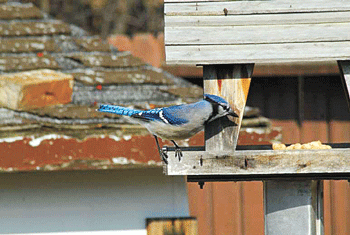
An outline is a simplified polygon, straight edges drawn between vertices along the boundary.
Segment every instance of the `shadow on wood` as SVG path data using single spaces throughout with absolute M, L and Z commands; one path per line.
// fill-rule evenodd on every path
M 210 94 L 217 95 L 225 99 L 230 105 L 232 109 L 238 116 L 238 118 L 232 118 L 233 120 L 227 117 L 210 123 L 205 127 L 206 151 L 214 151 L 218 150 L 227 151 L 233 151 L 236 147 L 239 133 L 247 98 L 254 65 L 252 64 L 228 64 L 224 65 L 205 65 L 203 68 L 204 92 Z

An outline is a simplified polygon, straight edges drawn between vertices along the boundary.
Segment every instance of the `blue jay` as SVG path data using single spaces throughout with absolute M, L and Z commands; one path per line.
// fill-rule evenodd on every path
M 175 157 L 178 157 L 179 161 L 183 155 L 180 148 L 175 141 L 176 140 L 189 138 L 198 132 L 202 130 L 205 124 L 223 116 L 229 115 L 235 117 L 239 117 L 231 108 L 228 102 L 221 97 L 204 93 L 204 99 L 195 103 L 172 106 L 147 110 L 137 110 L 119 106 L 111 105 L 101 105 L 97 111 L 110 113 L 128 116 L 147 128 L 150 133 L 152 133 L 155 138 L 158 150 L 161 157 L 166 164 L 169 162 L 167 161 L 168 155 L 159 147 L 158 137 L 169 140 L 175 145 Z

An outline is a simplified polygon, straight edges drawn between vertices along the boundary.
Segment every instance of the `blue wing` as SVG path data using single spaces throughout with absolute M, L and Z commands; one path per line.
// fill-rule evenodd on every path
M 176 125 L 180 125 L 189 122 L 188 118 L 192 115 L 191 113 L 192 105 L 180 105 L 163 108 L 152 109 L 148 110 L 136 110 L 124 107 L 112 105 L 101 105 L 97 111 L 104 112 L 113 113 L 113 114 L 129 116 L 133 118 L 140 119 L 144 121 L 160 121 L 169 124 Z
M 174 125 L 179 125 L 187 123 L 189 120 L 185 117 L 187 117 L 186 112 L 187 109 L 186 108 L 187 105 L 179 105 L 177 106 L 173 106 L 165 108 L 163 108 L 161 115 L 162 118 L 164 122 Z
M 147 110 L 141 111 L 137 113 L 132 115 L 131 117 L 139 119 L 142 119 L 144 121 L 164 121 L 161 118 L 159 113 L 160 113 L 162 109 L 150 109 L 152 110 Z

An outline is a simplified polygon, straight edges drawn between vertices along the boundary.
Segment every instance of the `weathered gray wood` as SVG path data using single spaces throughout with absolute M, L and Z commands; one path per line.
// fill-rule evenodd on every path
M 290 43 L 313 42 L 327 42 L 348 41 L 350 44 L 350 22 L 333 24 L 332 23 L 322 24 L 311 24 L 281 25 L 262 25 L 258 27 L 256 25 L 250 26 L 222 26 L 214 27 L 210 26 L 202 27 L 195 26 L 189 27 L 168 27 L 165 32 L 165 36 L 166 46 L 173 45 L 222 45 L 253 44 L 258 43 L 262 44 L 273 43 Z
M 215 26 L 241 26 L 276 25 L 287 25 L 306 24 L 341 23 L 350 22 L 350 11 L 346 11 L 344 12 L 317 12 L 307 13 L 299 14 L 301 13 L 279 14 L 268 14 L 246 15 L 229 15 L 224 17 L 220 15 L 221 16 L 165 16 L 166 31 L 167 30 L 172 27 L 181 27 L 196 26 L 200 27 Z
M 227 65 L 211 65 L 203 67 L 204 93 L 213 94 L 222 97 L 230 103 L 231 107 L 239 117 L 230 119 L 226 117 L 216 120 L 208 124 L 205 128 L 206 151 L 224 151 L 231 150 L 236 148 L 239 132 L 250 85 L 250 83 L 254 65 L 250 64 L 247 65 L 241 64 Z
M 210 153 L 201 151 L 183 151 L 184 156 L 180 163 L 175 157 L 174 152 L 169 152 L 169 162 L 165 170 L 167 175 L 243 175 L 256 174 L 260 175 L 271 174 L 295 174 L 318 173 L 350 173 L 350 148 L 337 148 L 339 149 L 319 150 L 287 150 L 279 151 L 275 150 L 243 151 Z
M 350 42 L 321 42 L 315 43 L 311 42 L 309 43 L 258 44 L 240 45 L 203 45 L 181 46 L 166 46 L 166 59 L 168 64 L 211 64 L 244 63 L 280 63 L 310 61 L 323 61 L 350 60 Z
M 293 13 L 318 12 L 341 11 L 350 11 L 350 1 L 334 0 L 322 0 L 318 1 L 312 0 L 307 0 L 303 1 L 297 0 L 293 1 L 281 0 L 272 0 L 270 1 L 228 1 L 206 2 L 189 2 L 179 1 L 175 3 L 165 2 L 165 12 L 166 16 L 175 15 L 190 15 L 194 16 L 201 15 L 225 15 L 224 8 L 227 8 L 227 15 L 238 14 L 259 14 L 282 13 Z
M 338 61 L 338 63 L 341 73 L 342 77 L 342 81 L 344 89 L 350 111 L 350 61 Z

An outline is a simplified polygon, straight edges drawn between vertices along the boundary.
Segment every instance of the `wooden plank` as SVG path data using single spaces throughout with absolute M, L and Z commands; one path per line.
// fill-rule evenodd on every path
M 174 152 L 168 152 L 169 158 L 169 163 L 166 167 L 166 175 L 247 175 L 256 174 L 262 176 L 272 174 L 297 174 L 320 173 L 350 173 L 350 148 L 337 148 L 339 149 L 319 150 L 266 150 L 254 151 L 250 150 L 244 151 L 210 153 L 201 151 L 184 151 L 181 163 L 175 157 Z
M 225 15 L 224 9 L 227 8 L 226 15 L 242 14 L 260 14 L 283 13 L 297 13 L 318 12 L 341 11 L 350 11 L 350 1 L 332 0 L 324 0 L 316 1 L 312 0 L 298 1 L 276 0 L 274 1 L 237 1 L 203 2 L 183 2 L 173 3 L 165 2 L 165 16 L 174 15 Z
M 259 43 L 263 44 L 276 43 L 289 43 L 312 42 L 327 42 L 350 41 L 350 22 L 345 23 L 321 24 L 312 24 L 282 25 L 238 26 L 215 26 L 200 27 L 196 26 L 190 27 L 167 27 L 165 31 L 165 46 L 178 45 L 223 45 L 252 44 Z
M 350 120 L 345 121 L 337 120 L 331 120 L 329 123 L 329 134 L 330 142 L 335 143 L 349 142 L 350 140 Z
M 203 189 L 198 188 L 198 183 L 188 183 L 188 191 L 189 201 L 190 215 L 196 217 L 198 222 L 198 234 L 205 235 L 210 235 L 214 234 L 214 224 L 213 216 L 214 218 L 213 209 L 214 205 L 213 204 L 213 186 L 217 183 L 208 182 Z
M 73 76 L 52 70 L 34 70 L 25 72 L 0 75 L 0 106 L 1 106 L 16 110 L 22 110 L 40 108 L 47 106 L 71 103 L 72 98 L 73 86 Z
M 147 226 L 147 234 L 150 235 L 171 234 L 195 235 L 199 234 L 198 233 L 198 231 L 197 220 L 194 218 L 155 218 L 153 219 L 151 218 L 146 220 Z
M 264 203 L 263 196 L 263 182 L 242 182 L 242 210 L 243 216 L 242 214 L 243 230 L 245 235 L 254 234 L 264 234 L 264 208 L 263 201 Z
M 294 120 L 279 120 L 275 119 L 270 121 L 272 121 L 273 126 L 282 128 L 282 143 L 288 144 L 299 143 L 301 142 L 301 129 L 297 122 Z
M 300 131 L 301 141 L 301 143 L 305 143 L 313 141 L 319 140 L 324 143 L 330 142 L 329 141 L 329 124 L 324 120 L 304 120 L 302 124 Z
M 166 46 L 166 58 L 167 64 L 211 64 L 254 63 L 272 63 L 301 62 L 321 61 L 344 60 L 350 60 L 350 42 L 319 42 L 317 43 L 305 43 L 261 44 L 237 45 L 219 45 L 173 46 Z
M 183 27 L 194 26 L 198 27 L 219 26 L 244 26 L 251 25 L 249 26 L 266 25 L 286 25 L 309 24 L 337 23 L 342 23 L 349 22 L 350 16 L 349 10 L 344 12 L 320 12 L 307 13 L 299 14 L 301 13 L 279 14 L 269 14 L 247 15 L 229 15 L 224 17 L 220 15 L 220 16 L 176 16 L 166 16 L 164 17 L 166 29 L 169 27 Z
M 350 208 L 350 201 L 348 200 L 350 193 L 349 182 L 344 180 L 338 180 L 336 181 L 331 181 L 331 190 L 330 194 L 331 200 L 331 214 L 332 234 L 349 234 L 350 228 L 348 221 L 348 215 Z
M 350 61 L 339 61 L 338 64 L 341 71 L 342 79 L 342 81 L 343 85 L 347 100 L 349 108 L 350 111 Z
M 221 183 L 214 182 L 213 185 L 212 200 L 213 220 L 214 234 L 244 234 L 242 228 L 244 216 L 242 208 L 243 207 L 242 202 L 242 187 L 245 182 L 232 183 L 234 182 L 219 182 Z M 205 184 L 204 188 L 207 186 Z M 214 216 L 219 215 L 221 216 Z
M 308 76 L 335 75 L 339 75 L 339 70 L 336 61 L 325 61 L 323 62 L 298 62 L 282 64 L 257 64 L 254 69 L 253 77 L 261 77 L 266 76 L 264 77 L 283 76 Z
M 328 180 L 324 180 L 323 182 L 324 186 L 324 226 L 324 233 L 328 235 L 332 234 L 332 230 L 331 225 L 332 227 L 331 219 L 332 215 L 331 213 L 331 209 L 332 205 L 335 205 L 336 203 L 331 201 L 331 198 L 330 193 L 331 195 L 330 185 L 332 181 Z
M 206 151 L 230 150 L 236 148 L 241 123 L 250 85 L 251 78 L 253 70 L 253 64 L 243 65 L 236 64 L 234 65 L 214 65 L 204 66 L 203 70 L 204 88 L 204 93 L 216 95 L 222 97 L 230 103 L 231 107 L 239 117 L 230 119 L 226 117 L 216 120 L 208 124 L 205 128 Z

